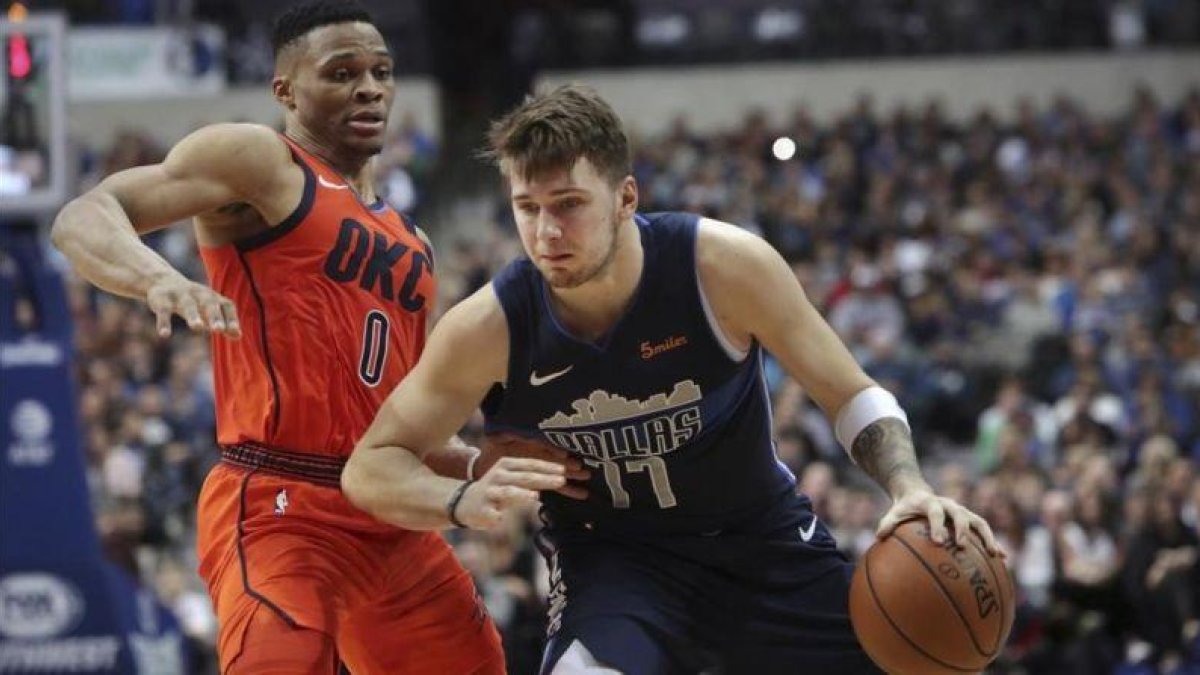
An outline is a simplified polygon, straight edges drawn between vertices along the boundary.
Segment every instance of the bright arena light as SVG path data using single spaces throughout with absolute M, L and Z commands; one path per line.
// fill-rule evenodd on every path
M 795 155 L 796 145 L 794 141 L 788 137 L 779 137 L 774 142 L 772 146 L 772 151 L 775 158 L 781 161 L 785 161 L 789 160 Z

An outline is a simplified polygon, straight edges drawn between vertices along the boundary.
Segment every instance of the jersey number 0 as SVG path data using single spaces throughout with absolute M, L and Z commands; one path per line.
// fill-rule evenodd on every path
M 366 316 L 359 370 L 360 377 L 364 383 L 371 387 L 378 385 L 382 378 L 388 349 L 388 334 L 390 325 L 387 315 L 378 310 L 372 310 Z

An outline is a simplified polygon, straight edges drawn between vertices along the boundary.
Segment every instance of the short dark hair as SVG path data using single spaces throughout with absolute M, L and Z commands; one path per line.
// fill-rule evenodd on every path
M 614 185 L 632 173 L 629 143 L 620 119 L 611 106 L 590 87 L 576 84 L 569 84 L 527 98 L 524 102 L 492 124 L 488 136 L 488 147 L 481 155 L 504 169 L 501 162 L 511 160 L 510 167 L 527 179 L 544 175 L 548 172 L 571 168 L 580 157 L 587 157 L 600 175 Z
M 306 0 L 291 7 L 277 16 L 274 22 L 272 40 L 274 55 L 278 56 L 280 51 L 293 43 L 314 29 L 328 25 L 349 22 L 357 22 L 374 23 L 370 13 L 354 0 Z

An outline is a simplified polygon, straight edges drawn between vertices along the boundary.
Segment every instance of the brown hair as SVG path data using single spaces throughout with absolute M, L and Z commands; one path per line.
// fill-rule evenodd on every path
M 488 148 L 482 153 L 483 157 L 495 163 L 502 171 L 515 170 L 527 180 L 558 170 L 570 170 L 580 157 L 586 157 L 600 174 L 614 186 L 632 172 L 629 144 L 620 119 L 608 103 L 589 87 L 571 84 L 527 97 L 524 102 L 492 124 L 488 136 Z

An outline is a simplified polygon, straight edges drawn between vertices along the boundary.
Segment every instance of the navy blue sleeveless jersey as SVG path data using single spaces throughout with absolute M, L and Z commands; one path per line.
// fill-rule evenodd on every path
M 636 216 L 645 258 L 642 275 L 630 307 L 610 332 L 594 343 L 575 338 L 555 318 L 545 281 L 531 261 L 523 258 L 507 266 L 492 282 L 511 331 L 507 382 L 493 389 L 483 404 L 487 430 L 537 436 L 581 458 L 591 471 L 588 500 L 580 502 L 550 492 L 543 496 L 544 512 L 551 526 L 592 525 L 629 532 L 703 533 L 733 527 L 764 511 L 795 490 L 795 477 L 777 458 L 773 444 L 769 400 L 761 368 L 762 352 L 757 344 L 741 355 L 721 337 L 698 283 L 695 249 L 699 216 L 679 212 Z

